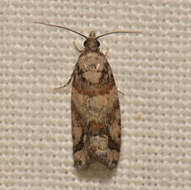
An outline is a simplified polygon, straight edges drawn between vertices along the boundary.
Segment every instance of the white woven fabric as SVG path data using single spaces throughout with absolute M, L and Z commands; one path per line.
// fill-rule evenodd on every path
M 153 0 L 122 0 L 118 1 L 112 0 L 85 0 L 79 1 L 55 0 L 0 0 L 0 8 L 0 103 L 0 190 L 122 190 L 191 190 L 191 184 L 191 61 L 191 13 L 191 2 L 187 0 L 163 0 L 159 1 Z M 86 171 L 77 173 L 73 166 L 71 132 L 70 87 L 53 93 L 53 88 L 65 83 L 69 78 L 78 56 L 72 44 L 75 40 L 79 47 L 82 47 L 84 39 L 70 32 L 55 28 L 34 24 L 35 21 L 45 22 L 69 27 L 86 35 L 93 30 L 99 35 L 109 31 L 121 30 L 142 31 L 142 34 L 116 34 L 100 39 L 101 49 L 105 52 L 109 48 L 108 60 L 112 67 L 118 88 L 127 95 L 120 95 L 122 122 L 122 141 L 121 158 L 117 169 L 114 173 L 101 168 L 96 170 L 93 166 Z

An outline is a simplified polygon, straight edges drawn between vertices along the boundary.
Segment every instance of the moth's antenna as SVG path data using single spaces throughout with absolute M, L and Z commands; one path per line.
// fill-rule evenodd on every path
M 142 32 L 134 31 L 115 31 L 113 32 L 109 32 L 96 37 L 96 39 L 100 38 L 107 35 L 118 33 L 130 33 L 139 34 Z
M 89 38 L 84 35 L 78 32 L 66 27 L 62 26 L 61 26 L 50 24 L 45 23 L 41 22 L 33 22 L 37 24 L 47 25 L 48 26 L 55 27 L 67 30 L 77 34 L 85 38 L 86 39 L 87 39 Z

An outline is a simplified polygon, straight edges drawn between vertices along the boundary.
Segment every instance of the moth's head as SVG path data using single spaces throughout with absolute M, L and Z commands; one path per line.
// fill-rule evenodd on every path
M 100 43 L 99 42 L 96 37 L 96 35 L 94 31 L 92 31 L 91 33 L 90 31 L 89 37 L 85 40 L 84 45 L 84 47 L 88 50 L 95 51 L 99 50 Z

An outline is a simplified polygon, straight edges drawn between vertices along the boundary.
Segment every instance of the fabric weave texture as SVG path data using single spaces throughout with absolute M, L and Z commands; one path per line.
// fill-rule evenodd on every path
M 191 61 L 191 2 L 187 0 L 179 0 L 175 1 L 169 0 L 122 0 L 118 1 L 112 0 L 84 0 L 80 1 L 68 0 L 0 0 L 0 96 L 0 190 L 116 190 L 191 190 L 191 184 Z M 64 84 L 69 78 L 79 55 L 73 45 L 74 40 L 79 48 L 83 48 L 84 38 L 67 31 L 37 24 L 33 22 L 43 22 L 65 26 L 87 35 L 92 31 L 96 31 L 97 35 L 112 31 L 122 30 L 143 32 L 139 34 L 114 34 L 100 39 L 101 49 L 104 53 L 109 49 L 107 58 L 112 68 L 117 86 L 125 95 L 119 94 L 121 108 L 122 126 L 122 140 L 121 155 L 117 171 L 110 171 L 94 165 L 86 171 L 77 172 L 73 166 L 72 150 L 71 119 L 70 101 L 71 97 L 71 86 L 61 90 L 53 91 L 54 88 Z

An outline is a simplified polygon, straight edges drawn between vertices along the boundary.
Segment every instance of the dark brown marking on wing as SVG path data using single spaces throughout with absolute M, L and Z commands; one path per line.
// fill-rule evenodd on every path
M 110 149 L 113 149 L 116 150 L 117 152 L 120 152 L 120 144 L 116 143 L 115 141 L 113 141 L 110 135 L 108 135 L 108 145 Z M 109 133 L 108 133 L 109 134 Z
M 113 120 L 116 120 L 116 111 L 119 110 L 120 110 L 119 100 L 117 99 L 113 104 L 113 108 L 112 109 L 108 114 L 107 118 L 107 122 L 109 125 L 113 125 L 111 124 L 115 121 Z M 121 121 L 119 117 L 118 124 L 120 127 L 121 125 Z
M 84 145 L 83 139 L 84 135 L 85 134 L 83 134 L 80 139 L 79 143 L 73 146 L 73 149 L 74 153 L 78 151 L 83 149 Z
M 110 149 L 114 149 L 119 152 L 120 152 L 120 143 L 115 141 L 116 140 L 112 139 L 111 135 L 109 130 L 113 123 L 116 122 L 119 128 L 120 127 L 121 129 L 121 121 L 120 117 L 118 118 L 116 118 L 117 113 L 115 112 L 119 111 L 120 107 L 119 106 L 119 102 L 117 98 L 117 102 L 116 100 L 113 105 L 113 109 L 111 111 L 108 115 L 108 118 L 107 116 L 109 126 L 107 128 L 107 135 L 109 139 L 108 144 L 108 145 Z M 122 137 L 121 136 L 121 133 L 117 134 L 119 135 L 118 138 Z
M 110 67 L 108 63 L 109 62 L 105 62 L 103 70 L 101 71 L 102 75 L 100 79 L 99 84 L 107 84 L 109 81 L 114 83 L 115 84 L 114 78 Z

